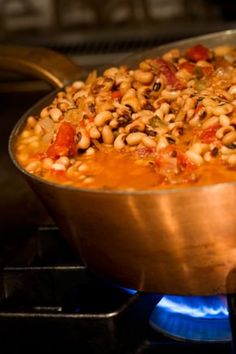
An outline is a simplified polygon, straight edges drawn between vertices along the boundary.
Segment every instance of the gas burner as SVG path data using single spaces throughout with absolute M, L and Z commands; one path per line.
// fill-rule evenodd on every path
M 150 318 L 150 325 L 155 329 L 174 338 L 178 339 L 202 342 L 223 342 L 232 340 L 226 296 L 208 296 L 204 297 L 188 296 L 174 296 L 168 295 L 163 297 L 157 305 Z

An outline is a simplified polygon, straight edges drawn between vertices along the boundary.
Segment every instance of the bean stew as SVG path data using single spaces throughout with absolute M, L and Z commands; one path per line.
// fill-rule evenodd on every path
M 74 187 L 129 190 L 141 190 L 205 185 L 236 180 L 236 48 L 229 46 L 209 48 L 199 44 L 182 52 L 177 48 L 170 50 L 160 57 L 144 59 L 135 69 L 124 66 L 107 68 L 100 77 L 96 71 L 91 72 L 85 81 L 75 81 L 57 94 L 50 104 L 42 109 L 38 116 L 29 116 L 23 129 L 18 135 L 15 147 L 16 158 L 21 166 L 28 172 L 53 182 Z

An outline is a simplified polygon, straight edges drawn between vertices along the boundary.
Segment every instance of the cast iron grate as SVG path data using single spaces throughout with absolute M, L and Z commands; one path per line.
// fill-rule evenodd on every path
M 196 353 L 210 353 L 223 354 L 232 353 L 231 343 L 200 343 L 176 341 L 153 331 L 148 325 L 149 315 L 162 297 L 156 294 L 138 293 L 118 286 L 91 273 L 82 263 L 65 242 L 56 227 L 52 226 L 33 230 L 22 240 L 26 247 L 18 247 L 17 258 L 14 248 L 11 256 L 8 252 L 11 259 L 2 269 L 0 275 L 0 337 L 1 345 L 7 350 L 3 353 L 11 353 L 16 350 L 26 353 L 34 351 L 34 353 L 50 351 L 54 353 L 76 352 L 83 354 L 159 354 L 186 354 L 192 351 Z M 19 253 L 23 255 L 22 260 Z

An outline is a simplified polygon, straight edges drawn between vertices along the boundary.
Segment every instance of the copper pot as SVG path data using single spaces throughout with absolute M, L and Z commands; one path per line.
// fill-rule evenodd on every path
M 222 294 L 236 292 L 236 183 L 226 183 L 182 189 L 149 191 L 107 191 L 67 187 L 48 182 L 26 172 L 19 165 L 14 156 L 14 146 L 16 137 L 24 124 L 26 117 L 39 112 L 42 107 L 50 102 L 55 92 L 38 103 L 23 116 L 12 131 L 9 142 L 9 152 L 14 164 L 25 177 L 40 199 L 46 206 L 68 241 L 80 254 L 89 269 L 124 286 L 150 292 L 190 295 Z M 40 49 L 11 48 L 0 47 L 0 65 L 8 68 L 17 65 L 26 72 L 35 72 L 61 88 L 66 83 L 80 76 L 78 68 L 68 60 L 57 54 Z M 134 65 L 145 57 L 159 55 L 173 47 L 184 48 L 200 43 L 210 46 L 226 44 L 236 44 L 236 30 L 230 30 L 173 43 L 128 57 L 123 63 Z

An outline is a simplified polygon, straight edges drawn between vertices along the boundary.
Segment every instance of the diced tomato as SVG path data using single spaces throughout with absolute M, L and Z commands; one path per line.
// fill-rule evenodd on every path
M 222 126 L 218 124 L 217 124 L 203 130 L 200 134 L 200 138 L 203 143 L 207 143 L 208 144 L 212 142 L 216 139 L 215 134 L 216 136 L 216 131 Z
M 44 151 L 43 153 L 38 153 L 33 156 L 33 159 L 36 160 L 41 160 L 47 157 L 47 155 Z
M 47 152 L 47 156 L 53 158 L 57 158 L 61 156 L 70 156 L 68 157 L 74 156 L 76 152 L 75 135 L 76 132 L 74 126 L 67 122 L 63 122 L 59 128 L 56 138 L 53 144 L 48 148 Z
M 200 60 L 208 60 L 210 57 L 210 53 L 209 49 L 204 46 L 200 44 L 197 45 L 188 49 L 186 53 L 186 57 L 191 60 L 195 62 L 199 61 Z
M 202 70 L 205 76 L 206 76 L 212 73 L 213 71 L 213 67 L 211 66 L 204 66 L 206 67 L 201 67 Z
M 113 91 L 112 94 L 112 98 L 113 100 L 118 99 L 119 99 L 123 96 L 122 95 L 120 91 Z
M 59 170 L 51 169 L 49 173 L 50 173 L 50 177 L 53 179 L 56 179 L 56 181 L 64 182 L 68 181 L 68 179 L 66 175 L 66 171 L 62 170 Z
M 180 151 L 177 153 L 177 157 L 179 165 L 181 168 L 181 170 L 190 170 L 194 169 L 195 165 L 189 160 L 185 153 L 184 153 Z
M 182 89 L 185 87 L 183 83 L 177 78 L 176 77 L 176 70 L 173 64 L 164 60 L 165 59 L 157 58 L 156 60 L 158 67 L 159 71 L 164 75 L 167 81 L 168 86 L 169 85 L 174 89 L 179 90 L 177 89 Z
M 209 65 L 210 66 L 199 66 L 188 61 L 186 61 L 180 64 L 180 69 L 184 69 L 189 73 L 192 75 L 199 76 L 206 76 L 213 72 L 213 67 Z
M 184 62 L 180 64 L 180 69 L 184 69 L 191 74 L 194 74 L 195 64 L 191 63 L 187 61 Z
M 188 158 L 185 153 L 175 146 L 171 145 L 169 145 L 158 152 L 155 162 L 158 168 L 165 169 L 166 169 L 166 165 L 168 168 L 172 166 L 178 169 L 176 170 L 178 171 L 172 171 L 176 173 L 177 173 L 185 171 L 189 171 L 193 170 L 195 166 Z M 175 164 L 170 160 L 174 160 L 172 159 L 176 159 L 176 164 Z
M 154 155 L 156 150 L 154 149 L 156 148 L 148 147 L 141 147 L 137 149 L 137 155 L 140 157 L 146 157 Z

